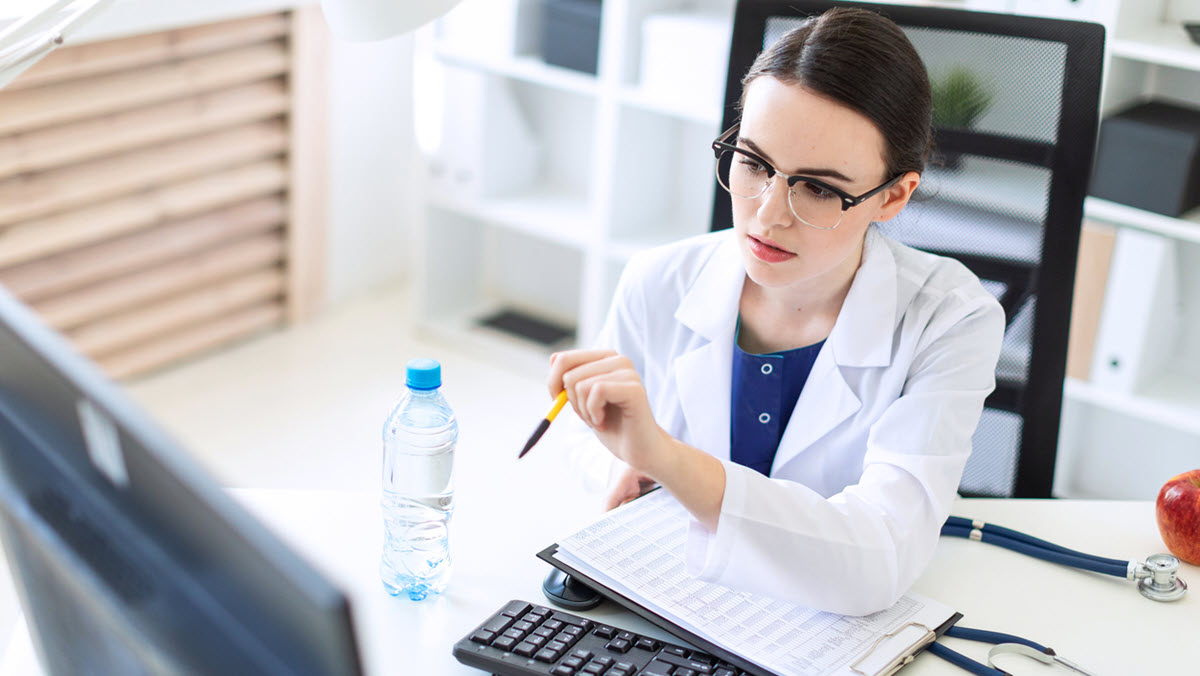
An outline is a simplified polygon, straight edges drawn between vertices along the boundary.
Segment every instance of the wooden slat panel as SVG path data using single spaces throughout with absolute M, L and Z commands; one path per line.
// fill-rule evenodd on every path
M 244 126 L 50 171 L 28 178 L 20 176 L 0 182 L 0 225 L 11 224 L 126 194 L 279 153 L 287 149 L 288 137 L 282 121 L 267 121 Z
M 79 287 L 124 275 L 138 269 L 159 264 L 233 240 L 249 237 L 280 226 L 287 212 L 280 197 L 265 197 L 122 237 L 0 271 L 0 284 L 27 303 L 34 303 Z
M 184 58 L 278 38 L 286 35 L 288 28 L 287 14 L 270 14 L 260 16 L 88 44 L 62 49 L 52 53 L 6 87 L 6 91 L 42 86 L 64 80 L 97 75 L 159 62 Z
M 287 184 L 287 169 L 282 160 L 270 160 L 151 190 L 136 196 L 124 198 L 36 221 L 0 229 L 0 267 L 22 263 L 117 236 L 145 229 L 172 219 L 185 217 L 281 190 Z
M 68 336 L 83 353 L 93 358 L 98 358 L 190 325 L 217 318 L 239 309 L 267 300 L 280 298 L 284 290 L 284 275 L 278 268 L 255 272 L 245 276 L 181 295 L 68 332 Z
M 84 121 L 0 138 L 0 180 L 19 173 L 42 171 L 99 157 L 283 114 L 289 107 L 288 95 L 282 79 L 274 79 Z
M 104 357 L 99 360 L 99 364 L 112 378 L 128 378 L 195 354 L 277 326 L 282 322 L 284 311 L 280 302 L 255 306 L 228 314 L 214 321 L 167 335 L 134 348 Z
M 277 42 L 236 49 L 178 62 L 31 89 L 0 93 L 0 134 L 20 132 L 128 109 L 212 90 L 265 79 L 285 73 L 288 67 L 288 55 L 283 43 Z
M 280 264 L 285 249 L 281 233 L 263 235 L 240 241 L 161 266 L 139 270 L 135 273 L 88 287 L 82 290 L 32 305 L 48 324 L 62 332 L 111 314 L 121 312 L 175 294 L 195 290 L 207 284 L 219 282 L 249 271 Z
M 293 59 L 291 83 L 293 95 L 291 123 L 291 159 L 294 168 L 289 189 L 288 250 L 288 284 L 287 307 L 289 321 L 295 322 L 310 316 L 321 304 L 324 287 L 325 233 L 327 222 L 328 146 L 328 29 L 318 6 L 297 7 L 293 14 Z

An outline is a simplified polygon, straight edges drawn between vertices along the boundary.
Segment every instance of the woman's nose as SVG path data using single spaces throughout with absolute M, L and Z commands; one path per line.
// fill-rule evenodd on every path
M 789 202 L 789 195 L 790 189 L 785 178 L 777 174 L 770 179 L 766 188 L 759 198 L 760 202 L 757 215 L 761 224 L 765 226 L 771 225 L 785 227 L 792 223 L 793 216 Z

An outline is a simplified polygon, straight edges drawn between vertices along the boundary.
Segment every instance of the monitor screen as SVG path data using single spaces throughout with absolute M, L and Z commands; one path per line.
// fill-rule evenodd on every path
M 361 666 L 347 598 L 249 515 L 101 373 L 15 299 L 0 288 L 0 535 L 39 659 L 49 674 L 361 674 Z

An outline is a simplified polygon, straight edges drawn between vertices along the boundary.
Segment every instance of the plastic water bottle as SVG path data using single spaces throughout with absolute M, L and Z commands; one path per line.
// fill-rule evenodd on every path
M 423 600 L 428 594 L 443 592 L 449 579 L 452 566 L 448 534 L 453 508 L 452 470 L 458 430 L 454 414 L 441 392 L 441 366 L 432 359 L 414 359 L 407 363 L 406 383 L 409 390 L 388 417 L 383 430 L 383 457 L 382 506 L 384 522 L 384 543 L 379 572 L 385 589 L 392 595 L 406 594 L 414 601 Z

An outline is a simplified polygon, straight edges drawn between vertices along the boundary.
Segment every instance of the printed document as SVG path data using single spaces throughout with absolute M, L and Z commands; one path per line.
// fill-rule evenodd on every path
M 886 673 L 888 666 L 931 639 L 931 632 L 955 614 L 949 607 L 911 592 L 890 608 L 865 617 L 840 616 L 701 581 L 687 575 L 683 552 L 690 515 L 667 491 L 660 489 L 608 513 L 600 520 L 559 543 L 554 557 L 683 629 L 781 676 L 846 675 Z

